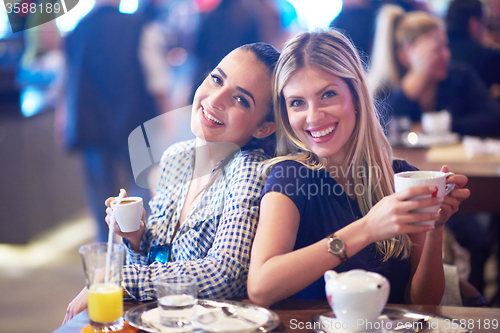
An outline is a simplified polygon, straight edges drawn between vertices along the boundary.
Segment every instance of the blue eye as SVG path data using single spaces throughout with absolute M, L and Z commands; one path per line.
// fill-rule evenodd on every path
M 328 91 L 324 93 L 322 97 L 323 98 L 329 98 L 333 97 L 337 95 L 338 94 L 333 91 Z
M 304 105 L 304 102 L 301 100 L 293 100 L 292 102 L 291 100 L 290 106 L 293 107 L 298 107 Z
M 240 96 L 237 96 L 236 99 L 236 101 L 246 108 L 250 108 L 250 105 L 248 101 L 244 98 Z

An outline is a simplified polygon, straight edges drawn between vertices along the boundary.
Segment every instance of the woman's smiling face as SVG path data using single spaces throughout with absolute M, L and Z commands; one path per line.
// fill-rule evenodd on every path
M 307 66 L 296 71 L 285 84 L 283 91 L 289 122 L 297 138 L 309 149 L 317 155 L 329 159 L 329 164 L 342 165 L 349 151 L 349 141 L 355 127 L 356 121 L 355 109 L 349 87 L 343 79 L 315 67 Z
M 191 122 L 191 130 L 197 137 L 209 142 L 223 142 L 234 143 L 242 147 L 253 137 L 261 138 L 271 134 L 263 135 L 259 130 L 265 117 L 269 111 L 271 100 L 271 77 L 265 65 L 261 63 L 251 51 L 237 49 L 226 56 L 204 81 L 197 90 L 193 102 Z

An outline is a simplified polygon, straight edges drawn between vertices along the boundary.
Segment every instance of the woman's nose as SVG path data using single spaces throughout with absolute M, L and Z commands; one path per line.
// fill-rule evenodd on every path
M 307 117 L 306 121 L 310 124 L 318 124 L 324 117 L 324 112 L 318 107 L 314 105 L 310 105 L 307 111 Z
M 210 94 L 209 103 L 210 107 L 216 109 L 221 110 L 225 110 L 226 108 L 228 97 L 228 92 L 223 88 L 214 91 Z

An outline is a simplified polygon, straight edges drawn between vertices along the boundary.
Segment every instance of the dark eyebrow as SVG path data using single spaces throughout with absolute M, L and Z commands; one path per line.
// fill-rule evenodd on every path
M 227 79 L 227 76 L 222 69 L 218 68 L 216 68 L 220 73 L 223 78 L 226 79 Z
M 236 89 L 242 92 L 250 97 L 253 101 L 254 105 L 256 105 L 255 99 L 254 98 L 252 94 L 248 91 L 238 86 L 237 85 Z M 227 79 L 227 76 L 222 69 L 218 68 L 216 68 L 224 79 Z
M 235 88 L 239 90 L 250 97 L 253 101 L 254 105 L 256 105 L 256 104 L 255 100 L 252 94 L 248 91 L 238 86 Z

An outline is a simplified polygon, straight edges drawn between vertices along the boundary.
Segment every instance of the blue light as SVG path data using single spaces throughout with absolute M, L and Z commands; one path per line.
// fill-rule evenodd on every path
M 11 29 L 8 18 L 7 11 L 2 8 L 0 8 L 0 40 L 10 34 L 12 30 Z
M 137 0 L 121 0 L 120 3 L 119 7 L 119 11 L 122 13 L 128 14 L 132 14 L 136 12 L 138 8 L 139 4 L 139 1 Z
M 41 109 L 43 102 L 43 96 L 41 91 L 34 87 L 28 86 L 22 90 L 20 98 L 21 106 L 21 110 L 22 114 L 26 117 L 30 117 L 36 114 L 41 111 Z
M 73 30 L 82 18 L 86 16 L 92 9 L 95 5 L 95 0 L 82 0 L 84 1 L 79 1 L 75 7 L 63 15 L 56 18 L 56 23 L 58 27 L 61 32 L 68 32 Z
M 302 0 L 288 0 L 295 8 L 299 22 L 303 27 L 309 31 L 312 31 L 318 28 L 327 29 L 334 18 L 338 16 L 342 8 L 342 0 L 310 0 L 306 1 Z

